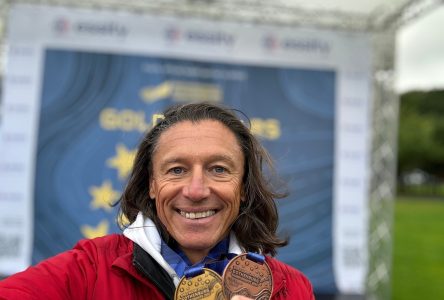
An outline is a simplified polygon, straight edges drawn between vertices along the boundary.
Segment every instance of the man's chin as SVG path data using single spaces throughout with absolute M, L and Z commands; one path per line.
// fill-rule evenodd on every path
M 212 249 L 216 244 L 217 243 L 201 243 L 203 242 L 190 243 L 189 241 L 186 243 L 178 244 L 182 247 L 180 248 L 187 249 L 193 251 L 203 251 Z
M 178 241 L 179 245 L 182 249 L 186 251 L 201 252 L 209 252 L 217 243 L 217 241 L 210 240 L 206 237 L 202 237 L 201 239 L 193 240 L 187 239 L 189 240 L 183 241 Z

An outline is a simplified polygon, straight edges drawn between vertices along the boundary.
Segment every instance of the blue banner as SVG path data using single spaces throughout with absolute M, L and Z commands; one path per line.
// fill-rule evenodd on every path
M 71 248 L 79 239 L 93 237 L 119 231 L 116 222 L 117 209 L 109 205 L 118 200 L 130 172 L 137 145 L 165 108 L 173 104 L 195 101 L 222 102 L 245 113 L 250 118 L 252 130 L 275 158 L 278 174 L 285 180 L 290 196 L 278 201 L 280 220 L 280 233 L 290 235 L 290 245 L 279 250 L 278 258 L 302 271 L 309 277 L 318 293 L 336 293 L 336 288 L 333 274 L 332 251 L 332 211 L 334 158 L 335 70 L 320 70 L 193 61 L 181 59 L 83 52 L 70 50 L 48 49 L 45 54 L 35 182 L 35 215 L 33 263 Z

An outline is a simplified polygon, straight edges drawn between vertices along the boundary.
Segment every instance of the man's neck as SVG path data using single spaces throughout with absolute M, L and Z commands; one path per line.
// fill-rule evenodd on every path
M 180 247 L 183 252 L 187 257 L 192 264 L 195 264 L 201 261 L 208 255 L 209 251 L 210 250 L 195 250 L 185 249 L 181 247 Z
M 221 275 L 228 261 L 225 257 L 228 255 L 229 247 L 229 238 L 227 237 L 216 245 L 210 250 L 200 251 L 196 251 L 196 249 L 190 249 L 181 247 L 172 241 L 168 244 L 162 241 L 161 252 L 162 255 L 166 261 L 176 272 L 181 277 L 184 275 L 185 271 L 191 267 L 206 266 L 214 271 L 218 272 Z

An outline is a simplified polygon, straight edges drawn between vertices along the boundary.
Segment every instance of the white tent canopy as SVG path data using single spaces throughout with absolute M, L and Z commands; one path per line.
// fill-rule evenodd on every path
M 303 25 L 320 27 L 337 28 L 352 30 L 383 30 L 393 26 L 398 26 L 428 11 L 443 2 L 442 0 L 393 0 L 387 1 L 383 0 L 365 1 L 343 0 L 330 1 L 318 0 L 191 0 L 184 1 L 168 0 L 135 0 L 129 1 L 115 0 L 4 0 L 0 4 L 3 17 L 9 5 L 13 3 L 27 3 L 70 6 L 75 7 L 102 8 L 136 11 L 140 13 L 160 13 L 168 15 L 177 15 L 263 23 L 289 25 Z M 5 18 L 1 18 L 0 22 L 4 22 Z
M 123 10 L 141 13 L 159 14 L 175 16 L 183 16 L 237 21 L 251 23 L 260 23 L 293 26 L 305 26 L 321 28 L 340 29 L 354 31 L 378 31 L 396 28 L 420 16 L 444 2 L 443 0 L 394 0 L 386 1 L 382 0 L 366 1 L 340 0 L 333 1 L 313 0 L 188 0 L 184 1 L 168 0 L 134 0 L 128 1 L 116 0 L 0 0 L 0 57 L 5 57 L 5 47 L 4 43 L 6 30 L 5 25 L 10 5 L 22 3 L 101 9 Z M 0 79 L 4 72 L 4 59 L 0 59 Z

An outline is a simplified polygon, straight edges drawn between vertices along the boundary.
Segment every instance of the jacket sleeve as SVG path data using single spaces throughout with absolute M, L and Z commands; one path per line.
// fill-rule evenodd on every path
M 302 273 L 298 270 L 275 259 L 267 258 L 267 262 L 268 262 L 273 274 L 274 287 L 272 299 L 275 300 L 293 299 L 296 300 L 315 300 L 312 285 L 307 277 Z
M 313 288 L 311 283 L 306 276 L 301 273 L 301 281 L 303 286 L 305 286 L 306 293 L 307 295 L 307 299 L 314 300 L 315 300 L 315 298 Z
M 292 269 L 288 268 L 287 279 L 287 286 L 288 290 L 286 291 L 284 299 L 312 300 L 315 300 L 312 284 L 311 283 L 306 276 L 299 271 L 292 268 Z
M 88 299 L 92 291 L 96 276 L 95 265 L 91 257 L 91 253 L 87 253 L 81 246 L 74 249 L 60 254 L 44 261 L 35 266 L 31 267 L 24 271 L 11 276 L 1 281 L 0 282 L 0 299 L 49 299 Z

